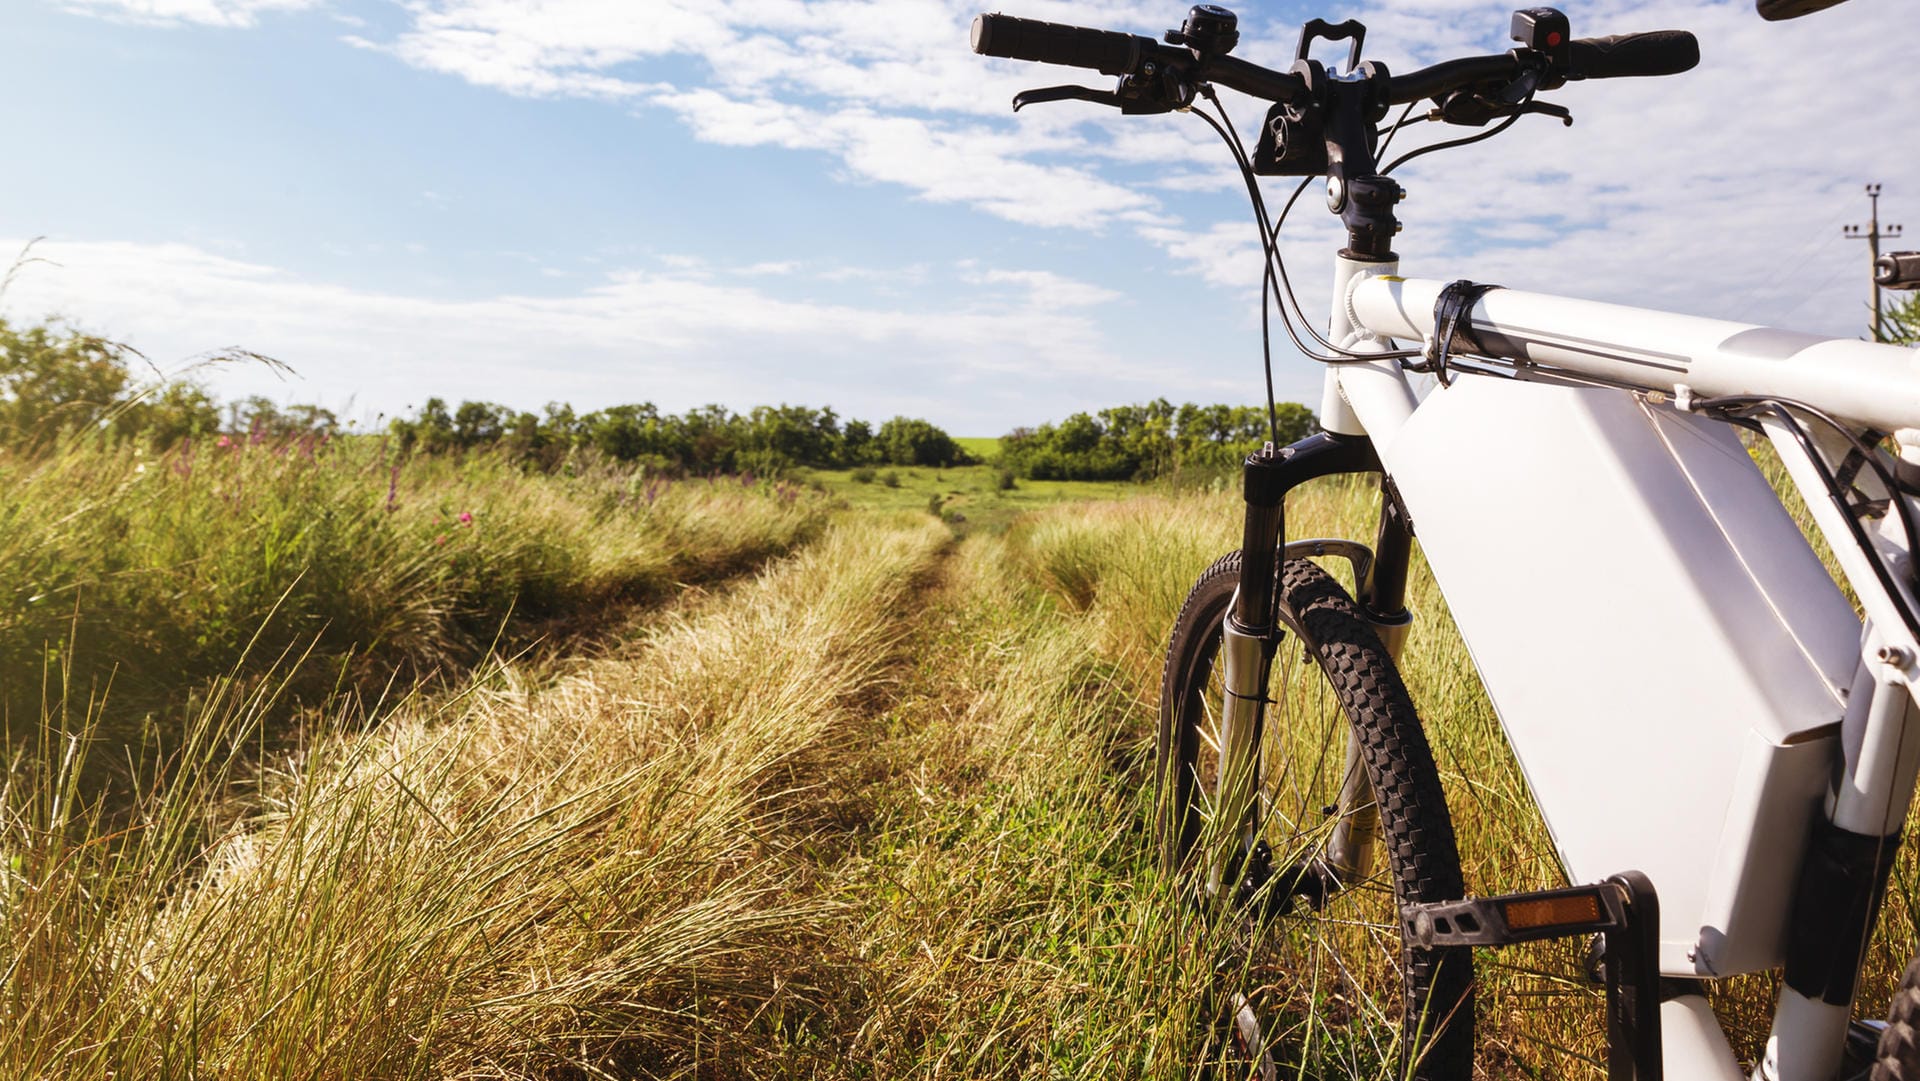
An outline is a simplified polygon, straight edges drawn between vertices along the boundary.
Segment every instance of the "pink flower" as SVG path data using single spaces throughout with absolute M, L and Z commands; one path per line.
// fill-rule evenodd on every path
M 216 446 L 222 448 L 232 445 L 232 442 L 226 434 L 221 434 L 216 442 Z
M 446 541 L 447 537 L 444 533 L 436 536 L 434 543 L 437 545 L 443 545 Z
M 463 525 L 467 525 L 471 523 L 473 519 L 471 512 L 463 512 L 458 515 L 458 521 Z

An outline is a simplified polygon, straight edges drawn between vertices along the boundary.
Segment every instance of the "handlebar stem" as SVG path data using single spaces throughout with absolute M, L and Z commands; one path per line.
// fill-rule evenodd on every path
M 1300 61 L 1294 66 L 1323 106 L 1329 210 L 1339 215 L 1348 232 L 1348 244 L 1341 254 L 1364 262 L 1384 262 L 1398 259 L 1391 249 L 1392 239 L 1400 227 L 1392 211 L 1404 194 L 1397 182 L 1377 174 L 1375 123 L 1385 112 L 1381 91 L 1388 82 L 1385 69 L 1365 64 L 1355 78 L 1334 78 L 1312 61 Z

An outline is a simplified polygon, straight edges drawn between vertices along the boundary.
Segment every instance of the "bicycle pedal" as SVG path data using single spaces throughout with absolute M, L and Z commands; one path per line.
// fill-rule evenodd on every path
M 1606 931 L 1624 926 L 1626 917 L 1623 891 L 1610 882 L 1595 885 L 1407 906 L 1402 912 L 1407 940 L 1424 948 L 1460 946 L 1499 946 Z
M 1660 1021 L 1659 922 L 1657 894 L 1644 874 L 1627 871 L 1596 884 L 1491 897 L 1408 905 L 1402 909 L 1402 927 L 1409 945 L 1428 949 L 1480 946 L 1492 947 L 1598 933 L 1602 948 L 1596 966 L 1590 958 L 1589 971 L 1596 971 L 1606 986 L 1609 1078 L 1658 1081 L 1662 1078 Z

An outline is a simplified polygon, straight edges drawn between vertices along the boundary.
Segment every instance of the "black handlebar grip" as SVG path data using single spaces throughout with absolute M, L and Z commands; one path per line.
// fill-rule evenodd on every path
M 1671 30 L 1572 40 L 1569 44 L 1571 50 L 1569 75 L 1574 78 L 1606 78 L 1673 75 L 1687 71 L 1698 65 L 1700 53 L 1697 40 L 1691 32 Z
M 999 14 L 977 15 L 971 30 L 971 50 L 983 55 L 1088 68 L 1112 75 L 1134 73 L 1145 58 L 1152 56 L 1157 44 L 1152 39 L 1118 32 L 1083 28 Z

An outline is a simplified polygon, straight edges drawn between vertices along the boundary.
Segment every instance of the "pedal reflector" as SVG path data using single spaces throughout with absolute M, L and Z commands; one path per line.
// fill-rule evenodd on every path
M 1596 891 L 1531 899 L 1516 899 L 1505 902 L 1502 906 L 1506 924 L 1511 930 L 1521 930 L 1560 925 L 1588 925 L 1602 919 L 1602 910 Z
M 1610 930 L 1625 923 L 1624 890 L 1614 882 L 1486 898 L 1475 898 L 1408 906 L 1403 912 L 1404 931 L 1409 940 L 1424 949 L 1456 946 L 1494 946 Z
M 1628 871 L 1591 885 L 1493 897 L 1405 905 L 1400 920 L 1408 944 L 1424 949 L 1503 945 L 1599 932 L 1603 949 L 1601 969 L 1607 986 L 1608 1076 L 1613 1081 L 1664 1081 L 1660 1029 L 1659 917 L 1657 896 L 1650 881 L 1640 872 Z

